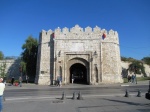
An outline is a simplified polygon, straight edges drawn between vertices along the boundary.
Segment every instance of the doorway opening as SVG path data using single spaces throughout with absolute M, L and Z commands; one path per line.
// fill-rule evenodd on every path
M 73 83 L 82 84 L 87 84 L 87 70 L 85 66 L 79 63 L 75 63 L 77 64 L 73 64 L 70 68 L 70 83 L 72 83 L 72 79 L 74 79 Z

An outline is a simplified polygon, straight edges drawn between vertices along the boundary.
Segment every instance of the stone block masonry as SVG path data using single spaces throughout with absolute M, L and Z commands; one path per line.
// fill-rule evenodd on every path
M 53 84 L 57 80 L 58 76 L 62 78 L 62 84 L 69 84 L 72 82 L 72 78 L 75 78 L 74 83 L 81 83 L 90 84 L 94 85 L 104 83 L 122 83 L 121 68 L 120 52 L 118 32 L 112 30 L 108 31 L 104 29 L 100 29 L 97 25 L 95 28 L 87 27 L 84 29 L 79 26 L 80 25 L 75 25 L 74 27 L 70 29 L 66 28 L 66 27 L 62 29 L 58 28 L 53 31 L 51 30 L 47 31 L 43 30 L 40 34 L 38 50 L 37 67 L 37 69 L 35 83 L 42 85 L 48 85 Z M 103 37 L 105 34 L 105 38 Z

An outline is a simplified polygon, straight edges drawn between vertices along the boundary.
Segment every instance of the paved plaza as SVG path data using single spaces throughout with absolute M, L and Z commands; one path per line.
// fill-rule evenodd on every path
M 48 96 L 36 95 L 31 96 L 25 95 L 21 97 L 7 97 L 6 95 L 6 100 L 4 103 L 4 111 L 2 112 L 150 112 L 150 100 L 145 99 L 145 92 L 144 94 L 143 92 L 141 97 L 137 97 L 136 94 L 129 95 L 131 96 L 129 97 L 124 97 L 124 92 L 123 94 L 109 95 L 81 95 L 83 96 L 83 100 L 76 100 L 78 99 L 73 100 L 72 97 L 72 95 L 66 95 L 65 99 L 63 100 L 61 100 L 62 96 L 60 93 L 60 95 Z M 14 90 L 12 91 L 19 90 L 28 90 L 26 89 L 30 90 L 34 88 L 43 89 L 43 90 L 47 88 L 51 88 L 53 87 L 45 86 L 41 86 L 30 84 L 25 85 L 24 83 L 23 87 L 8 86 L 6 87 L 6 91 L 9 90 L 9 91 Z M 78 86 L 77 85 L 66 85 L 61 88 L 74 88 Z M 147 86 L 145 87 L 148 87 L 148 82 L 144 83 L 145 82 L 141 83 L 138 85 L 142 85 L 146 84 Z M 123 84 L 119 86 L 131 86 L 131 84 Z M 112 88 L 118 85 L 102 85 L 105 86 L 111 86 Z M 84 88 L 84 86 L 82 85 L 77 87 L 80 88 Z M 136 86 L 135 84 L 133 85 L 132 83 L 132 86 Z M 86 87 L 90 87 L 90 84 L 89 86 L 87 85 Z M 56 88 L 58 87 L 54 87 L 52 88 Z M 75 99 L 77 96 L 77 93 L 76 95 Z
M 87 98 L 87 97 L 82 100 L 72 100 L 71 97 L 64 100 L 62 100 L 59 98 L 40 98 L 21 100 L 16 100 L 8 101 L 4 102 L 4 112 L 130 112 L 128 111 L 137 112 L 150 112 L 150 101 L 144 98 L 144 96 L 140 97 L 132 96 L 128 98 L 121 96 L 116 97 L 112 96 L 107 96 L 109 97 L 99 97 Z

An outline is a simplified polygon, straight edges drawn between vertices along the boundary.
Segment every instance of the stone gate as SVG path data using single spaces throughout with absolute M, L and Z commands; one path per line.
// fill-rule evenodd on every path
M 112 30 L 108 31 L 107 31 L 96 26 L 95 28 L 87 27 L 84 29 L 79 26 L 80 25 L 74 25 L 76 26 L 70 29 L 66 28 L 66 27 L 62 29 L 58 28 L 53 31 L 51 30 L 47 31 L 43 30 L 40 34 L 38 50 L 37 69 L 35 81 L 35 83 L 42 85 L 46 85 L 53 84 L 59 74 L 62 78 L 62 83 L 65 84 L 69 84 L 71 83 L 71 79 L 74 78 L 74 83 L 89 84 L 96 85 L 94 84 L 109 83 L 122 83 L 121 68 L 120 52 L 118 32 Z

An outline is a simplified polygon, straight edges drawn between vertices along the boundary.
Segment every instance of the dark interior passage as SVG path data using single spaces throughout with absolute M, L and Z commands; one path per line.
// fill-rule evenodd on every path
M 72 83 L 72 78 L 74 78 L 74 83 L 83 84 L 87 84 L 87 71 L 85 66 L 79 63 L 75 63 L 77 64 L 73 64 L 70 68 L 70 83 Z

